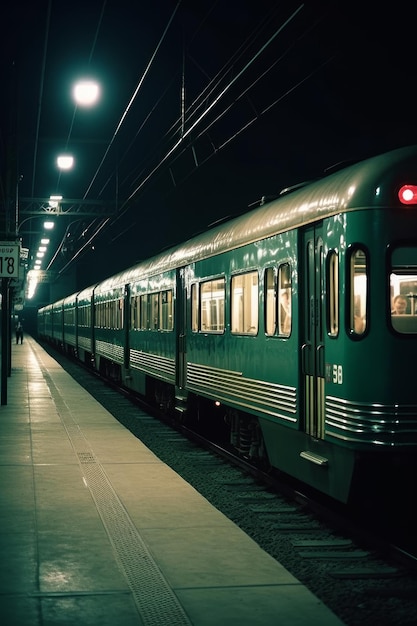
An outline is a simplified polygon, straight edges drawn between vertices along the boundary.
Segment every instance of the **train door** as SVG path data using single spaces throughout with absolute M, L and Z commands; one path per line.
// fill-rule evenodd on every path
M 124 288 L 124 292 L 122 305 L 123 307 L 123 321 L 124 343 L 124 368 L 127 370 L 130 366 L 130 331 L 132 324 L 132 316 L 131 309 L 132 305 L 131 300 L 131 293 L 130 284 L 126 284 Z
M 302 234 L 302 270 L 301 278 L 302 284 L 301 309 L 304 313 L 302 317 L 301 341 L 302 369 L 302 378 L 304 405 L 305 432 L 313 438 L 324 438 L 324 378 L 325 374 L 324 345 L 324 321 L 323 317 L 324 287 L 324 257 L 322 224 L 320 223 L 305 229 Z
M 177 348 L 176 352 L 177 356 L 176 371 L 176 387 L 182 390 L 185 386 L 186 380 L 186 300 L 185 273 L 184 268 L 180 268 L 177 273 L 177 283 L 175 309 L 177 341 Z

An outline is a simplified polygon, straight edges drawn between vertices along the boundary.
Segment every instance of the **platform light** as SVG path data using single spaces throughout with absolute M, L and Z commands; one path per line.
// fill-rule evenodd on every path
M 50 239 L 48 238 L 42 238 L 40 242 L 42 245 L 46 245 L 50 243 Z
M 52 230 L 54 227 L 54 222 L 50 221 L 45 221 L 43 225 L 46 230 Z
M 100 90 L 99 86 L 95 81 L 91 80 L 83 80 L 76 84 L 73 90 L 73 96 L 75 100 L 78 105 L 88 107 L 94 105 L 97 101 L 100 95 Z
M 36 287 L 38 283 L 38 273 L 36 268 L 35 270 L 30 270 L 28 273 L 27 278 L 26 297 L 31 300 L 34 296 L 36 291 Z
M 49 204 L 50 208 L 58 208 L 59 204 L 59 203 L 62 199 L 63 198 L 62 195 L 51 195 L 49 199 Z
M 70 155 L 59 155 L 57 158 L 57 163 L 58 167 L 62 170 L 68 170 L 72 168 L 74 163 L 74 157 Z

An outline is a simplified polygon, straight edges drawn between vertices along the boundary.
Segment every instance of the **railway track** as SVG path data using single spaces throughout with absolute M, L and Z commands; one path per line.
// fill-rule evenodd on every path
M 78 382 L 94 396 L 126 427 L 228 517 L 237 524 L 263 548 L 308 587 L 348 625 L 367 624 L 411 625 L 417 623 L 417 563 L 415 555 L 389 541 L 356 519 L 348 517 L 341 507 L 334 508 L 293 483 L 284 482 L 283 478 L 253 467 L 245 458 L 236 459 L 226 447 L 208 441 L 199 434 L 163 416 L 156 420 L 154 410 L 139 403 L 138 399 L 100 379 L 93 373 L 47 346 L 44 346 Z

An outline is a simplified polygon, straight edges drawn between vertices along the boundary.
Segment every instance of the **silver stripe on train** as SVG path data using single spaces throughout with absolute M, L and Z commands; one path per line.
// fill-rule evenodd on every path
M 157 355 L 135 350 L 130 350 L 130 366 L 134 369 L 138 369 L 164 380 L 175 383 L 175 360 Z
M 124 351 L 122 346 L 116 345 L 104 341 L 98 340 L 96 342 L 96 354 L 100 356 L 104 356 L 115 362 L 122 363 L 124 358 Z
M 246 378 L 239 372 L 214 368 L 199 364 L 187 363 L 187 389 L 194 392 L 208 394 L 220 401 L 229 400 L 242 407 L 280 418 L 292 422 L 296 422 L 297 402 L 296 388 L 289 386 Z
M 407 405 L 377 404 L 379 403 L 367 404 L 350 402 L 341 398 L 329 396 L 326 399 L 326 435 L 347 441 L 369 443 L 383 445 L 417 445 L 417 404 Z

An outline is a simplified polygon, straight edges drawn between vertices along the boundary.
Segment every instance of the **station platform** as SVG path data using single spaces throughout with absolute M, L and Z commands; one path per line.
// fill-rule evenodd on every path
M 0 406 L 0 616 L 4 626 L 247 626 L 335 626 L 343 623 L 279 563 L 148 449 L 82 388 L 33 338 L 26 336 L 22 345 L 12 344 L 12 365 L 7 387 L 7 403 Z

